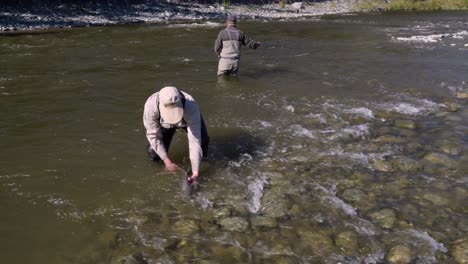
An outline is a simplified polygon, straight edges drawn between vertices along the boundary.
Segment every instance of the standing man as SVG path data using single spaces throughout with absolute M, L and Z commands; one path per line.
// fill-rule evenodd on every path
M 144 107 L 143 122 L 146 129 L 146 135 L 149 143 L 148 150 L 148 157 L 155 161 L 162 160 L 169 171 L 173 171 L 177 169 L 177 165 L 170 160 L 168 153 L 171 141 L 176 130 L 181 129 L 187 132 L 192 174 L 187 178 L 190 183 L 196 181 L 199 175 L 199 169 L 202 157 L 206 156 L 208 148 L 209 138 L 207 132 L 206 126 L 199 110 L 198 105 L 192 96 L 174 87 L 163 87 L 160 91 L 155 93 L 148 98 Z
M 232 75 L 236 76 L 239 68 L 239 62 L 240 58 L 241 46 L 242 45 L 246 46 L 252 49 L 257 49 L 261 44 L 251 39 L 243 32 L 239 30 L 236 26 L 236 16 L 232 15 L 228 15 L 227 19 L 226 28 L 220 31 L 214 45 L 214 51 L 218 56 L 219 60 L 217 76 L 224 75 Z

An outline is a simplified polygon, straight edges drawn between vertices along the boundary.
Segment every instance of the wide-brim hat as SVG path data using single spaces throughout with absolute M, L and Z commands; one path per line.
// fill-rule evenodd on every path
M 177 124 L 182 120 L 184 112 L 181 95 L 177 88 L 169 86 L 161 89 L 159 93 L 159 109 L 161 118 L 164 123 L 173 124 Z

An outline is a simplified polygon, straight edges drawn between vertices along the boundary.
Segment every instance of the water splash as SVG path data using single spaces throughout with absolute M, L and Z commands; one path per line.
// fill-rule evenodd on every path
M 263 191 L 264 187 L 267 183 L 266 177 L 264 176 L 263 176 L 259 179 L 257 179 L 252 182 L 248 185 L 249 195 L 251 197 L 248 203 L 248 207 L 250 212 L 253 213 L 257 213 L 260 211 L 261 207 L 261 199 L 263 195 Z

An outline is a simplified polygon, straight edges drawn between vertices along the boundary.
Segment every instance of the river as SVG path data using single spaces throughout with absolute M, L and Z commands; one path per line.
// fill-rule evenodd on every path
M 464 263 L 468 249 L 468 152 L 468 111 L 466 98 L 468 69 L 468 17 L 466 12 L 441 12 L 437 13 L 399 13 L 331 16 L 297 21 L 239 21 L 239 27 L 263 45 L 254 51 L 244 48 L 239 78 L 216 78 L 217 59 L 212 49 L 218 31 L 224 27 L 221 21 L 184 24 L 156 24 L 81 28 L 4 34 L 0 35 L 0 247 L 1 263 L 385 263 Z M 145 132 L 142 122 L 143 104 L 151 94 L 167 85 L 173 85 L 194 96 L 206 121 L 211 140 L 208 158 L 202 163 L 200 189 L 189 196 L 181 190 L 181 175 L 165 171 L 163 165 L 147 160 Z M 169 155 L 185 170 L 189 165 L 186 136 L 181 132 L 176 135 Z

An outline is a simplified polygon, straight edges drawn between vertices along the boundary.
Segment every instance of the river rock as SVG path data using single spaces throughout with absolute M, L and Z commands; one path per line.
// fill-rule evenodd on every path
M 351 255 L 356 252 L 356 251 L 358 247 L 358 236 L 355 232 L 351 231 L 345 231 L 338 234 L 335 240 L 335 244 L 343 250 L 345 254 L 350 255 Z
M 222 208 L 217 208 L 213 209 L 213 216 L 217 219 L 226 218 L 231 216 L 231 208 L 229 207 L 220 207 Z
M 391 229 L 393 226 L 396 220 L 396 215 L 394 211 L 390 209 L 384 209 L 377 212 L 371 213 L 370 216 L 373 222 L 377 222 L 377 224 L 384 228 L 386 228 Z
M 252 218 L 251 221 L 252 228 L 257 229 L 263 230 L 272 229 L 276 228 L 278 224 L 276 219 L 271 217 L 257 216 L 256 216 Z
M 374 170 L 382 172 L 388 172 L 393 171 L 393 169 L 392 164 L 383 160 L 377 159 L 372 161 L 372 165 L 374 169 Z
M 307 231 L 300 232 L 300 235 L 302 239 L 302 242 L 305 243 L 305 246 L 311 249 L 314 254 L 320 255 L 325 254 L 329 254 L 333 249 L 333 242 L 329 235 L 325 234 L 327 233 L 321 232 L 311 231 L 307 230 Z
M 454 245 L 452 249 L 452 253 L 451 253 L 457 263 L 462 264 L 468 264 L 468 238 L 465 238 L 465 241 L 460 242 Z
M 405 141 L 402 138 L 394 136 L 388 135 L 384 135 L 375 139 L 376 142 L 385 143 L 401 143 Z
M 416 127 L 416 125 L 414 121 L 410 120 L 396 120 L 394 123 L 395 127 L 407 129 L 415 129 Z
M 244 219 L 240 217 L 231 217 L 229 218 L 225 218 L 220 221 L 220 224 L 224 231 L 225 230 L 233 232 L 244 232 L 248 229 L 249 223 Z
M 360 203 L 361 202 L 365 199 L 367 198 L 367 194 L 362 191 L 358 189 L 347 189 L 343 192 L 342 196 L 345 201 L 352 202 Z
M 442 165 L 448 167 L 452 167 L 456 164 L 455 163 L 452 159 L 447 156 L 443 154 L 437 153 L 429 153 L 424 156 L 424 160 L 436 165 Z
M 412 258 L 411 253 L 411 249 L 406 246 L 402 245 L 398 245 L 391 248 L 391 249 L 387 255 L 386 258 L 389 263 L 396 264 L 405 264 L 410 263 Z
M 277 218 L 281 218 L 288 217 L 289 215 L 289 209 L 288 202 L 286 197 L 280 193 L 276 191 L 267 191 L 262 198 L 262 203 L 263 207 L 262 210 L 262 214 L 265 216 Z
M 445 198 L 440 196 L 440 195 L 433 193 L 425 193 L 423 196 L 423 198 L 431 202 L 435 205 L 440 206 L 445 206 L 449 204 L 449 200 Z
M 468 97 L 468 92 L 462 91 L 458 91 L 460 92 L 456 92 L 456 97 L 462 99 L 467 99 Z
M 176 222 L 172 227 L 175 232 L 180 235 L 184 235 L 186 236 L 194 234 L 199 231 L 199 227 L 197 224 L 194 220 L 183 220 Z
M 404 157 L 397 157 L 399 158 L 395 158 L 392 162 L 392 166 L 396 169 L 402 171 L 409 172 L 413 172 L 421 170 L 423 166 L 417 161 L 410 158 Z
M 248 261 L 248 255 L 245 251 L 245 250 L 240 247 L 231 245 L 219 244 L 218 244 L 211 246 L 210 249 L 212 257 L 215 261 L 210 263 L 247 263 Z
M 459 104 L 455 102 L 445 102 L 445 106 L 446 106 L 448 111 L 453 112 L 455 112 L 459 110 L 462 106 Z
M 449 143 L 441 146 L 440 149 L 443 153 L 456 156 L 461 154 L 462 150 L 461 146 L 450 143 Z

